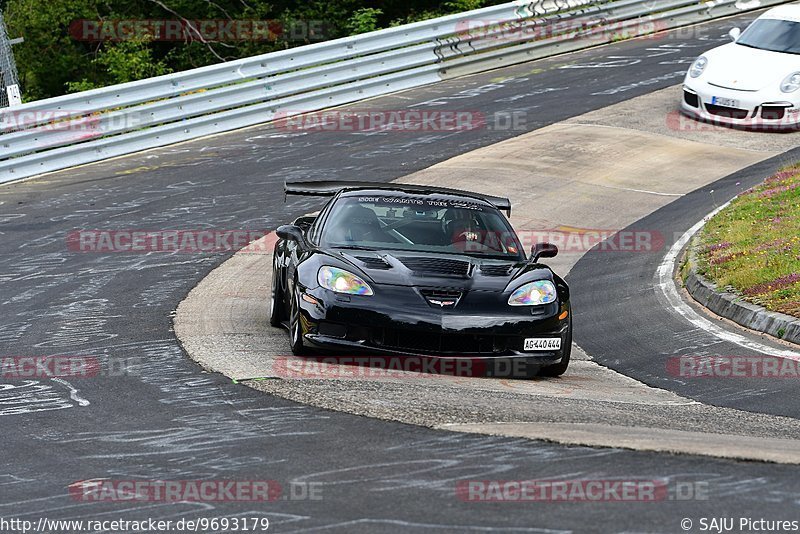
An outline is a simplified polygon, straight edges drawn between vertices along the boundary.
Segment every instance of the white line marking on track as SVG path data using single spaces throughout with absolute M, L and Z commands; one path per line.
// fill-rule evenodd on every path
M 766 355 L 776 356 L 800 362 L 800 353 L 790 350 L 776 349 L 749 339 L 744 336 L 725 330 L 699 314 L 682 300 L 672 275 L 677 258 L 681 251 L 693 236 L 705 225 L 708 220 L 731 203 L 727 202 L 713 211 L 683 234 L 668 252 L 657 269 L 656 276 L 657 284 L 673 311 L 680 315 L 695 326 L 718 338 Z
M 622 187 L 613 186 L 605 184 L 601 186 L 603 187 L 613 189 L 628 191 L 661 196 L 680 197 L 684 196 L 684 193 L 671 193 L 657 192 L 653 191 Z
M 70 392 L 70 396 L 73 401 L 77 402 L 80 406 L 84 407 L 90 405 L 90 402 L 79 395 L 79 390 L 71 384 L 65 380 L 60 378 L 53 378 L 52 380 L 61 384 L 68 388 Z

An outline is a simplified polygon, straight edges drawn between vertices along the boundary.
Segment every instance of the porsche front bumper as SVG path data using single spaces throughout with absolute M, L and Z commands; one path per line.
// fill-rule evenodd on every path
M 784 131 L 797 130 L 800 126 L 800 98 L 797 94 L 768 93 L 761 91 L 743 91 L 720 87 L 701 80 L 687 79 L 684 84 L 680 111 L 689 116 L 710 123 L 742 128 L 746 129 Z

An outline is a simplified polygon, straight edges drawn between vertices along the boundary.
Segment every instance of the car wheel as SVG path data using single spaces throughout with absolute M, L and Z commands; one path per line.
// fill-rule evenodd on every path
M 276 327 L 281 327 L 284 319 L 284 298 L 283 291 L 278 282 L 278 271 L 273 263 L 272 290 L 271 289 L 270 311 L 270 316 L 269 321 L 271 326 Z
M 557 364 L 545 366 L 541 368 L 538 374 L 543 377 L 558 377 L 562 375 L 566 372 L 570 362 L 572 338 L 572 323 L 570 319 L 570 324 L 567 337 L 565 341 L 565 346 L 563 349 L 562 361 Z
M 291 348 L 293 354 L 298 356 L 308 354 L 308 349 L 304 346 L 303 330 L 301 318 L 300 303 L 300 295 L 298 290 L 296 289 L 292 298 L 289 325 Z

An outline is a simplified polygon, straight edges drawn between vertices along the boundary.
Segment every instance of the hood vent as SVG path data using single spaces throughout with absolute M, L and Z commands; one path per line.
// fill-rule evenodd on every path
M 356 259 L 363 263 L 367 268 L 372 269 L 387 270 L 392 267 L 383 259 L 379 257 L 356 257 Z
M 511 272 L 514 266 L 512 265 L 505 265 L 488 264 L 480 266 L 480 271 L 484 276 L 508 276 Z
M 417 274 L 441 275 L 446 276 L 466 277 L 469 273 L 471 264 L 465 261 L 425 257 L 405 257 L 403 258 L 398 258 L 405 266 Z

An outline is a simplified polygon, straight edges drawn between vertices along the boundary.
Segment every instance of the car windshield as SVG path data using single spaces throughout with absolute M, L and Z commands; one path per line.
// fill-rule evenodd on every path
M 800 54 L 800 23 L 786 20 L 768 19 L 758 19 L 750 25 L 736 42 L 741 45 L 759 49 L 783 53 Z
M 517 260 L 524 258 L 517 236 L 501 213 L 493 207 L 477 201 L 430 195 L 409 195 L 371 194 L 362 196 L 349 196 L 340 198 L 332 208 L 321 235 L 320 245 L 324 247 L 374 250 L 378 249 L 459 254 L 490 258 Z

